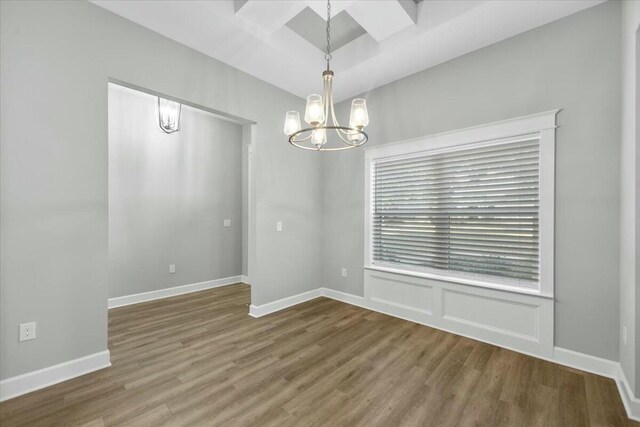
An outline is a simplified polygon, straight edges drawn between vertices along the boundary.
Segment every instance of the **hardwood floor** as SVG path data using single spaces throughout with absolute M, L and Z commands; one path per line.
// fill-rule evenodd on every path
M 257 320 L 247 315 L 250 292 L 249 286 L 240 284 L 117 309 L 109 311 L 109 346 L 113 367 L 0 403 L 0 424 L 4 427 L 19 425 L 93 425 L 219 425 L 258 426 L 342 425 L 383 426 L 638 426 L 628 419 L 613 381 L 476 341 L 328 299 L 317 299 Z

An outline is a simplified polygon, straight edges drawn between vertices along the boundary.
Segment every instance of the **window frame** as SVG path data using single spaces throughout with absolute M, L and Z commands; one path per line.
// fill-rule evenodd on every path
M 555 164 L 555 141 L 556 117 L 560 109 L 544 112 L 468 128 L 371 147 L 365 148 L 365 269 L 375 270 L 486 288 L 499 289 L 524 294 L 539 295 L 553 299 L 554 293 Z M 373 257 L 372 229 L 373 195 L 373 171 L 372 164 L 378 161 L 398 159 L 425 154 L 432 154 L 460 149 L 467 145 L 492 144 L 508 139 L 531 138 L 539 138 L 539 270 L 539 287 L 526 287 L 513 284 L 506 280 L 477 278 L 426 267 L 421 267 L 374 262 Z

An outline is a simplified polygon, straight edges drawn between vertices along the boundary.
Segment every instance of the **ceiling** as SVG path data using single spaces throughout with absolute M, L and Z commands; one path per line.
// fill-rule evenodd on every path
M 456 57 L 603 2 L 605 0 L 499 0 L 495 1 L 463 0 L 332 0 L 332 33 L 333 57 L 331 66 L 335 73 L 334 97 L 338 102 Z M 226 0 L 210 1 L 90 0 L 95 4 L 172 39 L 301 97 L 321 91 L 321 74 L 325 66 L 323 49 L 326 38 L 326 0 Z

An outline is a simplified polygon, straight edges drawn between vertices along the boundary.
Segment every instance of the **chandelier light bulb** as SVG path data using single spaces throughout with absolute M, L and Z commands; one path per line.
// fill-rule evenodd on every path
M 307 97 L 307 101 L 305 113 L 305 121 L 309 124 L 316 124 L 323 123 L 325 119 L 324 110 L 323 100 L 321 95 L 316 94 L 312 94 Z
M 318 149 L 320 149 L 327 141 L 326 129 L 315 129 L 312 133 L 311 140 L 312 144 Z
M 369 123 L 369 118 L 365 99 L 357 98 L 352 101 L 350 119 L 350 127 L 366 127 Z
M 363 138 L 363 137 L 362 133 L 354 131 L 348 131 L 347 137 L 349 141 L 353 144 L 359 144 L 359 143 Z
M 299 114 L 297 111 L 288 111 L 286 114 L 284 129 L 285 135 L 290 136 L 300 130 L 301 126 Z
M 181 104 L 173 101 L 158 97 L 158 105 L 159 127 L 166 133 L 173 133 L 180 130 L 180 124 Z

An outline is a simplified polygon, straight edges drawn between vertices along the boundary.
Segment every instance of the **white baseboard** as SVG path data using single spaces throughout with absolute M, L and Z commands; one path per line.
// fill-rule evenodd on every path
M 241 275 L 240 278 L 242 283 L 246 284 L 250 284 L 250 282 L 248 276 L 244 275 Z
M 617 378 L 620 366 L 619 362 L 601 358 L 578 352 L 559 347 L 555 347 L 553 361 L 559 364 L 610 378 L 616 379 Z
M 635 396 L 622 367 L 619 364 L 619 368 L 617 378 L 614 378 L 618 387 L 621 397 L 629 418 L 640 422 L 640 399 Z
M 553 362 L 613 379 L 615 381 L 623 403 L 629 418 L 640 422 L 640 399 L 636 398 L 632 390 L 620 363 L 618 362 L 589 355 L 558 347 L 555 347 Z
M 6 400 L 98 370 L 111 366 L 109 350 L 83 357 L 0 381 L 0 401 Z M 108 305 L 109 309 L 199 291 L 224 286 L 241 282 L 246 284 L 249 279 L 245 276 L 233 276 L 230 277 L 143 293 L 108 299 Z
M 4 401 L 33 391 L 111 366 L 109 350 L 90 355 L 0 381 L 0 401 Z M 616 383 L 629 418 L 640 422 L 640 400 L 634 394 L 619 362 L 608 360 L 562 348 L 554 347 L 553 362 L 613 379 Z M 261 317 L 322 296 L 367 309 L 378 311 L 367 306 L 366 300 L 362 297 L 327 288 L 320 288 L 258 306 L 251 305 L 249 314 L 253 317 Z M 245 281 L 243 276 L 232 277 L 123 297 L 109 299 L 109 308 L 117 307 L 222 286 Z
M 0 401 L 4 401 L 21 395 L 47 387 L 55 384 L 111 366 L 109 350 L 96 353 L 35 371 L 30 372 L 0 381 Z
M 364 308 L 368 308 L 365 303 L 364 297 L 346 293 L 329 288 L 320 288 L 322 296 L 339 301 L 343 302 L 360 307 Z
M 255 318 L 261 317 L 287 308 L 322 296 L 321 288 L 317 289 L 285 298 L 269 303 L 257 306 L 252 304 L 250 307 L 249 315 Z
M 246 283 L 244 279 L 249 279 L 245 276 L 239 276 L 230 277 L 206 281 L 197 283 L 158 290 L 125 296 L 110 298 L 108 300 L 108 309 L 155 300 L 204 290 L 233 284 L 242 282 Z
M 640 422 L 640 399 L 635 397 L 619 362 L 613 361 L 558 347 L 553 348 L 553 357 L 549 358 L 521 351 L 526 354 L 563 365 L 613 379 L 615 381 L 629 418 Z M 322 296 L 367 309 L 396 317 L 401 317 L 394 314 L 381 311 L 368 305 L 364 297 L 346 293 L 329 288 L 324 287 L 259 306 L 251 306 L 250 315 L 254 317 L 260 317 L 277 311 L 282 310 L 303 302 Z M 481 341 L 485 340 L 468 335 L 464 336 Z M 404 320 L 415 321 L 410 319 Z

